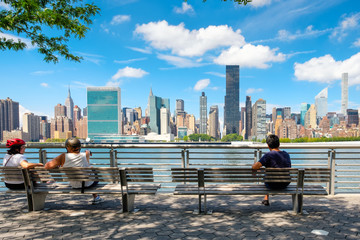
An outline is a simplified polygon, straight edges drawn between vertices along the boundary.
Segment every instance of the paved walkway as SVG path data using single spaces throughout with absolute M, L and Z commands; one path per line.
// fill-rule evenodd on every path
M 313 239 L 360 239 L 360 195 L 339 195 L 332 197 L 304 197 L 304 209 L 310 214 L 306 215 L 294 215 L 288 212 L 291 208 L 291 196 L 278 196 L 271 198 L 271 207 L 260 206 L 261 197 L 235 196 L 226 196 L 210 197 L 208 203 L 215 212 L 211 215 L 192 215 L 192 210 L 196 208 L 198 198 L 175 196 L 168 194 L 160 194 L 156 196 L 137 196 L 135 202 L 140 211 L 136 213 L 124 214 L 118 213 L 121 201 L 112 196 L 104 195 L 106 201 L 99 205 L 89 205 L 90 196 L 77 196 L 73 198 L 66 196 L 49 196 L 46 203 L 46 210 L 28 213 L 26 209 L 26 199 L 20 195 L 5 195 L 0 192 L 0 239 L 126 239 Z M 322 230 L 328 232 L 328 236 L 323 236 L 312 233 L 313 230 Z

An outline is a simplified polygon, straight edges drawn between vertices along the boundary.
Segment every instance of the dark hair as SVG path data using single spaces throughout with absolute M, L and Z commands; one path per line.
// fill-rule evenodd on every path
M 13 146 L 8 150 L 7 151 L 8 154 L 11 155 L 19 154 L 22 146 L 24 145 L 15 145 Z
M 81 143 L 80 140 L 74 137 L 70 138 L 65 141 L 65 146 L 66 148 L 70 148 L 71 150 L 77 152 L 75 151 L 80 151 L 81 147 Z
M 269 135 L 266 139 L 266 142 L 268 146 L 272 149 L 277 148 L 280 146 L 280 142 L 278 136 L 277 136 L 273 134 Z

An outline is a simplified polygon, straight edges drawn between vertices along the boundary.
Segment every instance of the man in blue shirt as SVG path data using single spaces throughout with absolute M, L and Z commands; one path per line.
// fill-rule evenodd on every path
M 280 143 L 279 138 L 275 135 L 270 135 L 266 138 L 266 142 L 270 151 L 262 156 L 262 158 L 257 162 L 253 164 L 252 168 L 253 170 L 257 170 L 261 168 L 263 166 L 267 168 L 291 168 L 291 162 L 289 154 L 285 151 L 283 151 L 279 150 Z M 268 182 L 270 183 L 265 183 L 266 187 L 270 188 L 271 189 L 282 189 L 286 188 L 289 184 L 289 182 L 273 182 L 275 183 Z M 262 202 L 265 206 L 269 206 L 269 195 L 266 195 L 263 201 Z

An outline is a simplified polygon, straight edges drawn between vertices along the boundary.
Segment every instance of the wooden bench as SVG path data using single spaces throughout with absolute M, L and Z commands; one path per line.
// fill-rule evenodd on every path
M 26 188 L 29 206 L 28 205 L 29 211 L 36 211 L 44 208 L 45 201 L 47 194 L 117 194 L 122 196 L 122 211 L 126 212 L 133 211 L 135 194 L 147 194 L 154 195 L 161 186 L 158 184 L 131 184 L 135 182 L 139 183 L 144 182 L 153 182 L 153 172 L 152 168 L 124 168 L 120 169 L 115 167 L 94 167 L 92 168 L 60 168 L 48 170 L 41 168 L 29 169 L 24 172 L 26 175 Z M 85 181 L 99 181 L 98 185 L 94 187 L 88 188 L 85 187 Z M 72 181 L 82 182 L 81 188 L 73 188 L 68 184 Z
M 325 169 L 312 171 L 305 174 L 306 170 L 290 168 L 274 169 L 275 168 L 260 169 L 254 172 L 252 169 L 236 168 L 207 168 L 203 169 L 187 168 L 172 168 L 172 181 L 178 183 L 174 192 L 175 195 L 197 195 L 199 199 L 199 213 L 203 212 L 207 213 L 206 199 L 207 195 L 292 195 L 293 211 L 297 213 L 302 213 L 303 195 L 327 195 L 326 189 L 319 185 L 304 185 L 304 183 L 313 183 L 329 181 L 330 169 Z M 290 184 L 286 189 L 278 190 L 268 189 L 264 184 L 266 182 L 290 182 Z M 202 197 L 204 200 L 203 209 L 202 207 Z

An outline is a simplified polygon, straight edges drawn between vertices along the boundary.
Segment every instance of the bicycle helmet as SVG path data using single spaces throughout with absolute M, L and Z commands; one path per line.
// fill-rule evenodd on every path
M 14 146 L 21 146 L 26 144 L 25 141 L 21 140 L 23 139 L 14 138 L 12 139 L 7 140 L 6 147 L 10 148 Z

